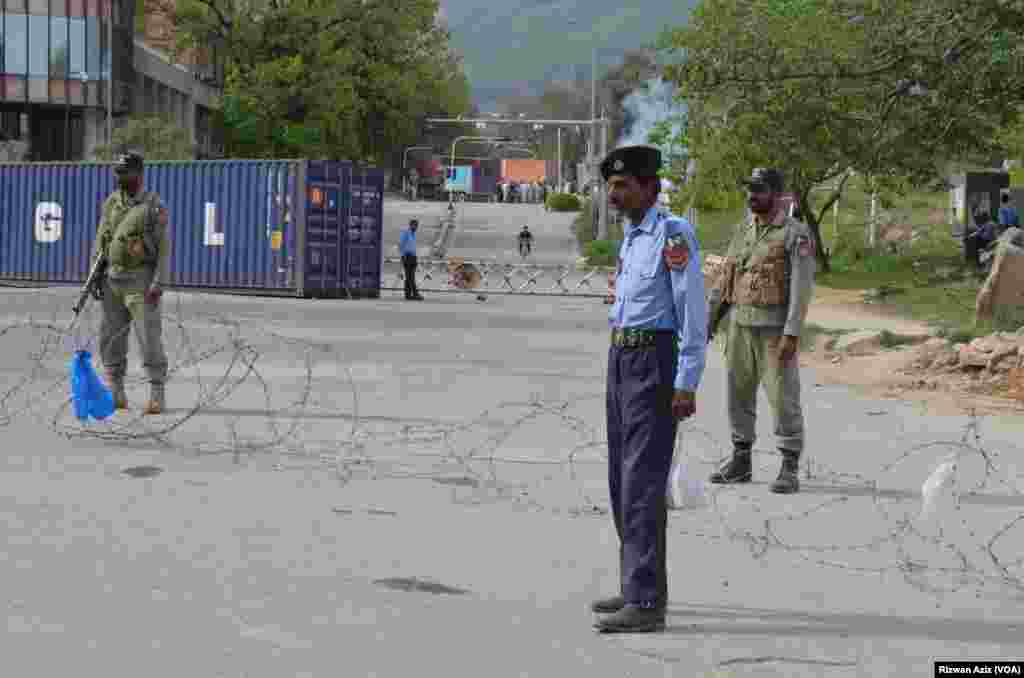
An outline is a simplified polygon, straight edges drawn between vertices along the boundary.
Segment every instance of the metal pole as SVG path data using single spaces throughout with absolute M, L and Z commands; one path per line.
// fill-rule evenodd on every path
M 597 140 L 596 113 L 596 46 L 592 50 L 592 77 L 590 141 L 588 145 L 588 154 L 587 161 L 588 179 L 593 182 L 595 174 L 594 170 L 596 163 L 595 155 L 597 152 L 596 144 Z M 579 181 L 579 177 L 577 177 L 577 184 Z
M 539 124 L 569 126 L 589 125 L 597 121 L 584 119 L 571 120 L 561 119 L 511 119 L 507 120 L 495 119 L 485 119 L 429 118 L 428 122 L 441 124 L 446 123 L 457 123 L 462 124 L 480 122 L 494 125 L 513 124 Z
M 423 146 L 412 146 L 405 149 L 403 153 L 402 171 L 403 173 L 403 191 L 406 190 L 407 183 L 406 168 L 408 152 L 412 150 L 433 150 L 433 147 Z
M 607 204 L 606 187 L 603 181 L 598 181 L 598 189 L 597 193 L 599 202 L 598 206 L 599 212 L 598 235 L 599 240 L 608 240 L 608 213 Z M 607 155 L 607 133 L 603 112 L 602 117 L 600 145 L 601 147 L 600 153 L 602 158 Z
M 109 69 L 107 75 L 107 106 L 106 137 L 108 146 L 112 144 L 112 107 L 113 85 L 113 25 L 114 17 L 113 6 L 114 0 L 108 0 L 109 12 L 109 16 L 107 28 L 107 47 L 108 63 Z
M 562 158 L 561 133 L 561 127 L 557 127 L 557 150 L 558 170 L 557 172 L 558 188 L 560 191 L 562 186 L 562 167 L 563 163 Z

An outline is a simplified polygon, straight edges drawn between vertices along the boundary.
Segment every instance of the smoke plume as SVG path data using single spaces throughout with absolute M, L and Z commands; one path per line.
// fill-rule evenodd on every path
M 673 86 L 660 78 L 653 78 L 622 100 L 625 112 L 625 125 L 617 147 L 650 143 L 648 137 L 653 128 L 660 122 L 670 119 L 677 119 L 685 115 L 686 110 L 684 105 L 676 100 Z M 677 123 L 672 126 L 673 136 L 680 131 L 680 125 Z M 667 148 L 662 148 L 663 153 L 668 152 Z

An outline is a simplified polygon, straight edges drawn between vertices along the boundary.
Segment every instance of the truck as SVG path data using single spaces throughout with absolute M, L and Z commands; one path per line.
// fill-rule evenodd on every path
M 449 199 L 464 200 L 474 191 L 474 167 L 470 166 L 456 166 L 447 168 L 444 190 L 448 195 Z
M 545 182 L 556 177 L 547 177 L 547 161 L 534 159 L 506 159 L 501 159 L 499 174 L 502 180 L 517 183 L 524 183 Z

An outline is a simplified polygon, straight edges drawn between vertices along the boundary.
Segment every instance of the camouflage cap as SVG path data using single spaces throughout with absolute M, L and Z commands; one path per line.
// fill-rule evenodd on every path
M 144 164 L 144 160 L 141 154 L 136 152 L 127 152 L 118 156 L 114 166 L 114 172 L 119 175 L 130 174 L 140 174 L 143 170 Z
M 755 168 L 750 177 L 741 181 L 742 184 L 748 187 L 761 186 L 765 186 L 776 192 L 782 192 L 784 189 L 784 178 L 783 174 L 780 170 L 772 168 Z

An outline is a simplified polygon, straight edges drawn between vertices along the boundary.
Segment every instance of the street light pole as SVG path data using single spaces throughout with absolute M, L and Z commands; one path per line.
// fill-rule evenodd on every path
M 562 164 L 563 166 L 561 139 L 561 127 L 557 127 L 557 156 L 558 168 L 557 173 L 558 191 L 561 191 L 563 185 Z
M 433 146 L 414 146 L 406 148 L 403 154 L 402 173 L 403 171 L 403 192 L 407 190 L 407 176 L 406 172 L 407 156 L 410 151 L 415 150 L 433 150 Z
M 455 156 L 456 146 L 459 141 L 471 140 L 482 141 L 505 142 L 511 140 L 507 137 L 493 137 L 471 136 L 459 136 L 453 140 L 451 152 L 451 162 L 449 166 L 450 171 L 454 171 L 456 155 Z M 449 199 L 451 200 L 451 195 L 449 195 Z M 448 194 L 452 194 L 450 190 Z
M 606 191 L 606 186 L 603 180 L 597 182 L 598 190 L 597 189 L 598 208 L 598 240 L 608 240 L 608 211 Z M 604 112 L 602 110 L 602 115 L 600 128 L 601 132 L 600 145 L 601 147 L 600 154 L 601 159 L 607 155 L 607 149 L 608 137 Z M 598 175 L 595 167 L 595 177 Z

